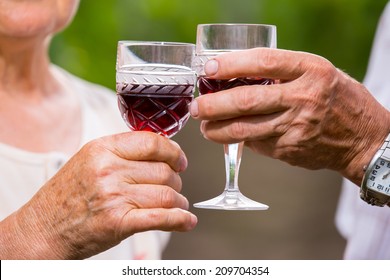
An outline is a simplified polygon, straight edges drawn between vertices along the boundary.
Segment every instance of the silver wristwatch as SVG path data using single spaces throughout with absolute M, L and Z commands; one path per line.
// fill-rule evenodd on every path
M 389 134 L 380 149 L 376 153 L 367 167 L 365 167 L 365 172 L 361 186 L 360 192 L 360 196 L 363 200 L 369 204 L 381 207 L 385 205 L 390 206 L 390 139 L 390 134 Z

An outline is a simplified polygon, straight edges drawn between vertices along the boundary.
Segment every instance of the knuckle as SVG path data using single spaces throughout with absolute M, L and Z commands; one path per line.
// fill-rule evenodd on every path
M 112 173 L 113 166 L 110 163 L 111 161 L 106 153 L 107 149 L 105 147 L 103 139 L 97 139 L 89 142 L 83 146 L 82 151 L 81 159 L 78 160 L 78 164 L 80 168 L 83 167 L 87 168 L 88 174 L 91 174 L 92 177 L 97 178 L 105 177 Z
M 252 111 L 255 106 L 256 106 L 257 98 L 256 94 L 253 94 L 254 92 L 253 88 L 243 87 L 237 95 L 236 103 L 237 109 L 241 114 L 244 114 Z
M 160 163 L 162 164 L 158 164 L 157 171 L 157 175 L 160 180 L 162 184 L 170 184 L 172 181 L 172 176 L 174 172 L 173 171 L 170 167 L 170 166 L 164 163 Z
M 329 61 L 326 59 L 321 57 L 317 57 L 317 59 L 313 60 L 313 64 L 314 72 L 318 74 L 317 75 L 321 77 L 321 81 L 325 84 L 328 89 L 329 86 L 333 86 L 337 76 L 338 76 L 338 72 L 336 67 Z
M 149 133 L 139 141 L 138 145 L 138 149 L 143 158 L 155 158 L 159 152 L 159 150 L 161 146 L 161 140 L 159 136 L 154 134 Z
M 153 211 L 149 211 L 148 216 L 149 220 L 152 220 L 159 221 L 159 229 L 163 228 L 164 230 L 175 231 L 188 231 L 189 227 L 191 223 L 191 217 L 189 214 L 178 208 L 173 208 L 163 212 L 157 210 Z
M 213 116 L 214 108 L 213 104 L 215 103 L 211 100 L 214 97 L 211 95 L 204 95 L 199 97 L 198 96 L 197 102 L 198 102 L 200 118 L 206 119 L 211 116 Z
M 290 124 L 285 122 L 270 122 L 270 124 L 271 128 L 270 128 L 273 133 L 271 134 L 274 136 L 279 136 L 284 134 L 289 130 L 290 126 Z
M 273 54 L 272 50 L 266 48 L 264 49 L 258 49 L 256 52 L 256 62 L 258 71 L 264 72 L 264 70 L 271 71 L 276 68 L 279 62 L 276 56 L 274 55 Z
M 163 163 L 159 163 L 157 168 L 156 169 L 156 177 L 159 184 L 167 186 L 173 188 L 175 191 L 180 192 L 182 188 L 182 182 L 181 178 L 178 173 L 177 173 L 173 170 L 171 168 L 168 164 Z
M 95 139 L 85 144 L 82 149 L 85 155 L 89 157 L 93 157 L 101 151 L 104 150 L 104 140 L 100 138 L 96 139 Z
M 239 140 L 247 138 L 248 131 L 245 127 L 245 124 L 240 120 L 235 120 L 231 125 L 228 130 L 228 134 L 230 138 Z
M 182 210 L 178 208 L 175 208 L 170 210 L 169 215 L 166 216 L 165 224 L 171 229 L 175 229 L 181 231 L 189 222 L 189 215 L 185 215 L 183 211 Z
M 167 187 L 163 189 L 160 194 L 161 195 L 160 199 L 161 203 L 162 206 L 166 208 L 171 208 L 175 207 L 176 197 L 176 192 L 172 189 L 168 187 Z
M 320 66 L 320 73 L 322 76 L 326 84 L 332 84 L 332 82 L 337 75 L 337 70 L 329 61 L 325 60 Z
M 190 214 L 182 211 L 183 210 L 177 209 L 176 212 L 177 225 L 176 227 L 178 231 L 187 231 L 191 229 L 193 227 L 191 226 L 192 220 Z
M 187 223 L 188 222 L 188 218 L 180 208 L 174 208 L 176 209 L 172 209 L 171 217 L 175 222 L 177 226 L 183 225 Z

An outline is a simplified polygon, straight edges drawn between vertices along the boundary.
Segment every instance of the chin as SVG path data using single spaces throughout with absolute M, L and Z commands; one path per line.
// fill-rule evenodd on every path
M 74 6 L 70 5 L 66 7 L 56 5 L 54 0 L 50 0 L 51 4 L 43 5 L 42 1 L 30 1 L 11 1 L 5 3 L 11 3 L 13 4 L 4 5 L 0 11 L 0 36 L 20 38 L 25 37 L 43 37 L 60 31 L 66 27 L 70 22 L 72 20 L 77 8 L 77 5 Z

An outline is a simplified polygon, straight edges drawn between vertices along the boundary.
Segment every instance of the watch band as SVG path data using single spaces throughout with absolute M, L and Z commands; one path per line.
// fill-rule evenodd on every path
M 381 199 L 376 196 L 377 193 L 372 191 L 368 189 L 365 189 L 367 190 L 363 193 L 362 191 L 360 194 L 361 199 L 371 205 L 376 206 L 382 207 L 386 205 L 390 207 L 390 197 L 386 200 Z
M 361 199 L 371 205 L 378 206 L 382 207 L 382 206 L 386 205 L 390 207 L 390 196 L 387 196 L 383 194 L 379 194 L 376 192 L 370 189 L 366 186 L 366 179 L 364 178 L 361 187 L 360 191 L 360 195 Z M 389 133 L 386 138 L 380 149 L 377 152 L 373 158 L 370 163 L 375 162 L 380 158 L 382 158 L 387 161 L 390 161 L 390 133 Z M 366 169 L 367 171 L 367 166 L 365 166 L 364 169 L 365 173 L 364 177 L 368 176 Z

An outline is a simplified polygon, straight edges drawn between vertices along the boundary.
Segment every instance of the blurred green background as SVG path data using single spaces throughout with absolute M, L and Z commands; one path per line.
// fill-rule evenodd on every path
M 79 11 L 70 27 L 53 39 L 51 54 L 53 61 L 78 76 L 114 89 L 115 75 L 116 44 L 118 40 L 153 40 L 195 42 L 196 25 L 200 23 L 264 23 L 277 25 L 278 31 L 278 48 L 311 52 L 326 57 L 335 65 L 360 81 L 363 79 L 376 26 L 387 0 L 199 0 L 129 0 L 123 1 L 81 0 Z M 250 197 L 270 205 L 270 210 L 262 212 L 231 212 L 191 209 L 200 219 L 196 229 L 189 233 L 174 233 L 163 257 L 167 259 L 341 259 L 345 243 L 334 227 L 334 217 L 341 179 L 339 175 L 330 171 L 310 171 L 290 166 L 281 162 L 252 154 L 249 150 L 245 150 L 240 175 L 241 190 Z M 189 159 L 189 168 L 182 176 L 184 188 L 183 192 L 192 203 L 213 197 L 222 191 L 225 179 L 222 146 L 204 140 L 199 132 L 199 124 L 191 119 L 187 126 L 174 138 L 182 147 Z

